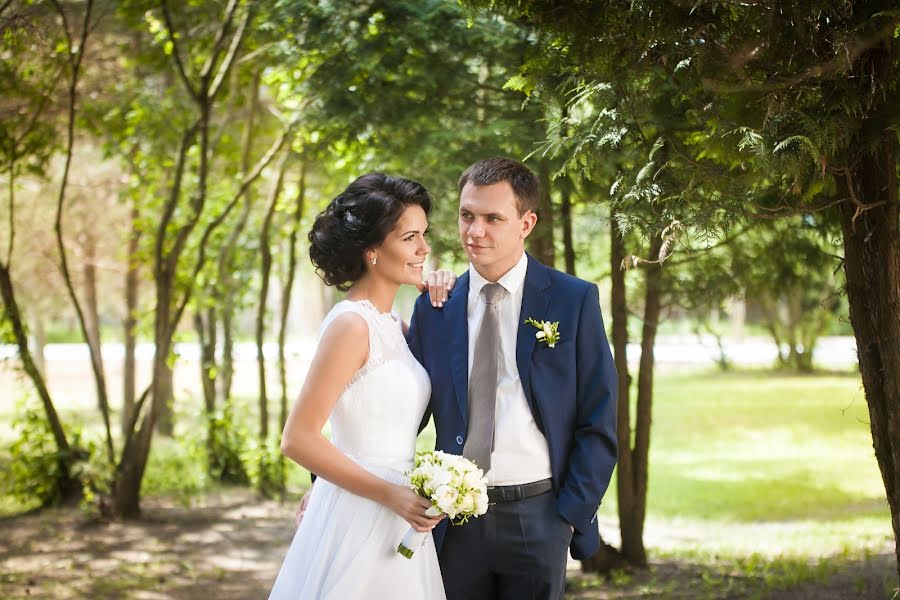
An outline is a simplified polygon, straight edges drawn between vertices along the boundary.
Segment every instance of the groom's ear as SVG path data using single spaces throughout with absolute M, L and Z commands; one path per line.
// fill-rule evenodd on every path
M 521 218 L 521 240 L 527 238 L 532 232 L 538 221 L 537 215 L 532 211 L 527 211 Z

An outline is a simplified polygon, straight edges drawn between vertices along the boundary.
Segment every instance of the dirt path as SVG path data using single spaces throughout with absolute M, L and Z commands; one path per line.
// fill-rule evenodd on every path
M 30 598 L 52 599 L 215 600 L 265 599 L 293 533 L 293 506 L 258 500 L 246 490 L 228 490 L 204 497 L 187 508 L 162 499 L 149 499 L 144 502 L 145 519 L 134 523 L 93 523 L 76 509 L 53 509 L 34 514 L 0 520 L 0 598 L 7 600 Z M 843 562 L 818 574 L 812 582 L 791 585 L 790 574 L 750 572 L 728 565 L 702 565 L 678 561 L 656 562 L 650 570 L 633 574 L 618 573 L 610 581 L 570 570 L 568 597 L 581 599 L 694 598 L 769 598 L 773 600 L 890 599 L 895 581 L 891 549 L 857 562 Z
M 146 500 L 143 505 L 145 518 L 137 523 L 91 523 L 76 509 L 55 509 L 0 522 L 2 577 L 0 581 L 0 598 L 107 599 L 192 599 L 239 600 L 265 597 L 292 536 L 291 509 L 271 501 L 259 501 L 245 490 L 225 492 L 205 497 L 202 504 L 187 508 L 157 499 Z

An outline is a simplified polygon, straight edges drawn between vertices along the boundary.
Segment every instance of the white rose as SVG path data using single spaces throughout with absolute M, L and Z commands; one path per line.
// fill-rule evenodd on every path
M 443 463 L 447 468 L 462 468 L 463 464 L 466 460 L 463 456 L 448 454 L 444 456 Z
M 470 472 L 465 474 L 463 484 L 464 482 L 465 487 L 472 489 L 478 489 L 484 487 L 485 483 L 481 470 Z
M 543 331 L 539 331 L 535 333 L 537 339 L 540 340 L 544 338 L 547 334 Z
M 486 492 L 482 492 L 484 493 L 479 493 L 475 500 L 475 515 L 481 515 L 486 513 L 488 508 L 488 497 Z
M 433 489 L 437 490 L 440 486 L 445 486 L 451 483 L 453 476 L 451 472 L 442 468 L 435 468 L 431 474 L 430 473 L 429 481 Z
M 423 470 L 424 480 L 423 487 L 426 493 L 427 494 L 431 494 L 437 486 L 433 480 L 437 471 L 435 467 L 430 465 Z
M 545 322 L 543 325 L 543 332 L 544 332 L 546 336 L 548 336 L 552 335 L 552 324 L 549 322 Z
M 463 471 L 454 471 L 453 476 L 452 485 L 457 488 L 461 488 L 464 484 L 465 478 L 467 474 Z
M 432 497 L 440 509 L 449 516 L 454 517 L 456 512 L 455 505 L 458 495 L 457 490 L 449 486 L 445 485 L 437 488 Z
M 473 494 L 466 494 L 461 496 L 458 503 L 458 511 L 463 514 L 467 514 L 472 513 L 475 508 L 475 499 Z

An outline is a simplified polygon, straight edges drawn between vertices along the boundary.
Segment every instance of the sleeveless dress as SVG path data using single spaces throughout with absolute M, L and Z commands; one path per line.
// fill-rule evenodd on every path
M 408 523 L 384 506 L 318 478 L 311 493 L 307 509 L 285 558 L 270 595 L 270 600 L 325 600 L 390 599 L 445 600 L 445 595 L 432 536 L 410 560 L 397 553 L 396 548 L 409 528 Z M 403 473 L 412 467 L 418 429 L 430 396 L 430 381 L 426 372 L 410 353 L 404 338 L 400 319 L 393 313 L 380 313 L 369 301 L 344 301 L 337 304 L 326 317 L 320 329 L 320 336 L 337 316 L 351 311 L 365 318 L 369 333 L 369 355 L 365 364 L 353 377 L 333 409 L 329 419 L 334 445 L 365 469 L 390 482 L 404 484 L 407 480 Z

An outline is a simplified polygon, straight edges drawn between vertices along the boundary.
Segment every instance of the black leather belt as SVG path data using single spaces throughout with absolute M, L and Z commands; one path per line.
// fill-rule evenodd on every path
M 547 479 L 525 484 L 504 486 L 487 487 L 487 491 L 489 503 L 492 504 L 522 500 L 548 492 L 552 489 L 552 484 L 550 479 Z

